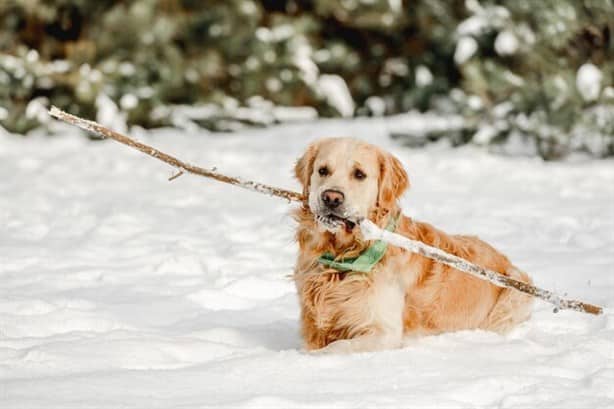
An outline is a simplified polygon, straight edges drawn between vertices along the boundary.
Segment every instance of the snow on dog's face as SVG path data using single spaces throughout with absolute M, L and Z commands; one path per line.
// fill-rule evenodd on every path
M 360 219 L 369 217 L 376 208 L 391 208 L 399 197 L 408 186 L 408 178 L 399 161 L 391 155 L 374 146 L 361 141 L 348 138 L 329 138 L 313 142 L 296 164 L 296 175 L 303 185 L 303 193 L 308 199 L 308 206 L 318 222 L 329 231 L 337 231 L 343 226 L 347 232 L 351 231 Z

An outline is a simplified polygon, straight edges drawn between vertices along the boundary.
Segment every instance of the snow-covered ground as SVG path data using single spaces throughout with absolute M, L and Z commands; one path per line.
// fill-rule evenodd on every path
M 406 213 L 451 232 L 476 233 L 509 255 L 516 264 L 531 273 L 537 285 L 606 306 L 605 314 L 597 317 L 573 312 L 553 313 L 551 306 L 537 301 L 532 319 L 506 337 L 476 330 L 410 340 L 402 350 L 344 356 L 311 355 L 301 350 L 295 292 L 290 276 L 296 251 L 288 203 L 190 175 L 168 182 L 173 169 L 111 141 L 94 143 L 78 136 L 18 138 L 0 134 L 0 408 L 198 408 L 202 407 L 399 408 L 614 408 L 614 162 L 577 159 L 561 163 L 545 163 L 538 159 L 495 156 L 468 146 L 455 150 L 439 145 L 416 150 L 400 147 L 386 137 L 387 122 L 380 120 L 337 121 L 297 124 L 230 134 L 181 135 L 179 131 L 133 132 L 146 141 L 202 166 L 217 166 L 220 171 L 294 189 L 291 168 L 308 141 L 318 136 L 347 135 L 368 139 L 394 152 L 406 165 L 414 186 L 402 201 Z

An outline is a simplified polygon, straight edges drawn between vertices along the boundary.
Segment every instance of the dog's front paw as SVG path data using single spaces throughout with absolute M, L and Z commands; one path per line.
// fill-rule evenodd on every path
M 352 342 L 349 340 L 338 340 L 333 342 L 322 348 L 315 350 L 311 351 L 311 353 L 316 355 L 333 354 L 348 354 L 353 352 Z

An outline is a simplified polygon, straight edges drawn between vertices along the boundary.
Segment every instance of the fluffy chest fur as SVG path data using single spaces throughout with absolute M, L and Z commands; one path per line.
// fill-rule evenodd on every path
M 387 268 L 384 261 L 369 274 L 359 273 L 342 273 L 334 272 L 319 265 L 315 265 L 305 271 L 297 273 L 296 278 L 297 289 L 301 300 L 304 338 L 308 349 L 318 349 L 338 340 L 355 338 L 379 331 L 400 331 L 399 325 L 402 321 L 402 315 L 404 295 L 396 274 L 391 274 L 391 270 Z

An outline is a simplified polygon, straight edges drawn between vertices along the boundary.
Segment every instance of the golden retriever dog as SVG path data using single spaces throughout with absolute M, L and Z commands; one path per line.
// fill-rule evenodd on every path
M 446 234 L 432 226 L 402 215 L 398 200 L 409 186 L 408 176 L 399 160 L 373 145 L 349 138 L 327 138 L 312 143 L 295 165 L 295 175 L 302 184 L 305 203 L 296 212 L 299 253 L 294 273 L 301 309 L 301 327 L 306 349 L 343 353 L 381 350 L 401 347 L 404 337 L 470 329 L 481 329 L 504 333 L 530 317 L 532 297 L 513 290 L 503 289 L 422 256 L 389 245 L 382 257 L 368 273 L 332 268 L 319 258 L 326 253 L 330 259 L 342 261 L 357 257 L 373 244 L 363 239 L 357 223 L 363 218 L 368 218 L 382 228 L 393 225 L 396 233 L 431 245 L 485 267 L 528 283 L 530 277 L 513 266 L 506 256 L 476 237 Z

